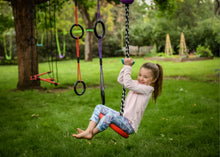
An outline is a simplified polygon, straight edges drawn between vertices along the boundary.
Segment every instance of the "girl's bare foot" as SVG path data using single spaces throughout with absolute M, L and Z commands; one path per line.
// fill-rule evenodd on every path
M 77 128 L 78 134 L 79 134 L 83 132 L 85 131 L 79 128 Z
M 92 132 L 88 131 L 84 131 L 80 129 L 77 129 L 79 133 L 79 134 L 73 134 L 72 136 L 76 138 L 80 139 L 84 138 L 82 139 L 92 139 L 93 136 Z M 81 132 L 82 133 L 80 133 L 80 132 Z

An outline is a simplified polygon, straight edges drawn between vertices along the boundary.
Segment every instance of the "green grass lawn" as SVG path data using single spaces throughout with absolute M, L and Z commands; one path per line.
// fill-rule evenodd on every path
M 145 113 L 137 134 L 132 135 L 126 140 L 110 129 L 97 135 L 91 140 L 77 140 L 72 137 L 72 133 L 76 133 L 76 128 L 79 127 L 83 129 L 87 127 L 90 117 L 95 106 L 101 102 L 99 87 L 99 59 L 94 59 L 93 62 L 87 62 L 81 61 L 81 67 L 82 79 L 87 85 L 87 89 L 84 95 L 78 96 L 74 93 L 73 86 L 76 80 L 76 60 L 64 61 L 58 61 L 60 86 L 56 87 L 42 81 L 41 85 L 48 89 L 43 91 L 31 90 L 22 92 L 13 90 L 16 86 L 18 77 L 18 71 L 17 66 L 0 66 L 0 131 L 0 157 L 26 156 L 29 157 L 51 157 L 58 156 L 71 157 L 75 156 L 79 157 L 96 156 L 146 156 L 155 157 L 160 156 L 183 157 L 219 156 L 219 122 L 220 92 L 219 76 L 216 76 L 214 69 L 219 69 L 220 58 L 216 58 L 213 60 L 177 63 L 169 62 L 160 62 L 164 69 L 165 76 L 162 96 L 158 98 L 157 105 L 150 101 Z M 117 77 L 122 65 L 119 58 L 103 58 L 105 83 L 106 85 L 106 105 L 116 110 L 120 110 L 120 104 L 122 88 L 117 82 Z M 136 79 L 140 66 L 148 60 L 141 58 L 135 58 L 136 62 L 132 70 L 132 77 Z M 39 66 L 39 73 L 48 71 L 48 63 L 41 63 Z

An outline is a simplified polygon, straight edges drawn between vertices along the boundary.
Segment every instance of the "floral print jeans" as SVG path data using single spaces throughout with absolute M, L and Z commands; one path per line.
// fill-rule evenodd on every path
M 90 121 L 93 121 L 97 123 L 97 126 L 98 130 L 102 132 L 103 131 L 108 128 L 108 126 L 112 123 L 119 127 L 121 129 L 128 134 L 130 134 L 134 133 L 134 131 L 131 124 L 127 118 L 120 116 L 120 113 L 106 106 L 102 105 L 97 105 L 94 110 L 92 117 L 91 116 Z M 99 114 L 102 113 L 104 115 L 100 121 Z

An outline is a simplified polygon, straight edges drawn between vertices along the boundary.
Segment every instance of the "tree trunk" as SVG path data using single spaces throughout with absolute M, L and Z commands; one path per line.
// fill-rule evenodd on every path
M 85 57 L 85 61 L 92 61 L 93 57 L 92 59 L 93 55 L 93 32 L 86 32 L 85 43 L 85 53 L 84 51 Z M 90 20 L 90 17 L 85 7 L 78 4 L 79 10 L 83 18 L 84 23 L 85 21 L 86 28 L 90 29 L 93 28 L 93 24 L 95 20 L 95 18 L 92 19 L 94 20 Z
M 85 45 L 85 53 L 84 51 L 85 55 L 85 61 L 92 61 L 93 57 L 93 32 L 86 32 Z
M 31 8 L 31 1 L 29 0 L 17 0 L 12 4 L 13 10 L 14 20 L 16 35 L 17 58 L 18 60 L 18 78 L 17 89 L 22 90 L 35 88 L 39 88 L 40 86 L 40 82 L 39 80 L 35 81 L 30 81 L 30 76 L 31 76 L 38 73 L 38 61 L 36 48 L 35 37 L 35 14 L 34 16 L 35 6 L 34 1 L 32 1 L 33 3 Z

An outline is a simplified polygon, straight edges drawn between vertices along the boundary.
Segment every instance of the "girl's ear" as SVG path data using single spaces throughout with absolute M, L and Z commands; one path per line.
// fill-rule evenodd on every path
M 155 83 L 157 81 L 157 77 L 156 79 L 152 80 L 152 83 Z

